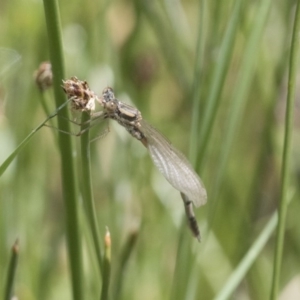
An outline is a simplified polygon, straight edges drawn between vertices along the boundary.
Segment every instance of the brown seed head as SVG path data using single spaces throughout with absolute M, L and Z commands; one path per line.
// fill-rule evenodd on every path
M 49 62 L 42 62 L 39 67 L 34 73 L 34 78 L 36 83 L 41 91 L 44 91 L 52 86 L 52 81 L 53 77 L 51 63 Z
M 90 89 L 87 82 L 79 80 L 77 77 L 71 77 L 71 78 L 65 81 L 63 81 L 63 85 L 62 86 L 68 98 L 72 100 L 72 107 L 74 110 L 87 111 L 91 111 L 95 109 L 95 100 L 99 100 L 96 94 L 91 90 Z

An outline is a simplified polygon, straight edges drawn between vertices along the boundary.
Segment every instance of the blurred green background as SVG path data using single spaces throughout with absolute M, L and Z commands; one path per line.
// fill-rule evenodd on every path
M 99 95 L 106 86 L 113 86 L 119 99 L 138 108 L 145 119 L 155 127 L 189 158 L 205 184 L 208 194 L 208 203 L 196 211 L 202 236 L 201 245 L 193 238 L 186 224 L 181 197 L 157 171 L 144 147 L 115 122 L 109 121 L 109 134 L 91 143 L 92 178 L 97 218 L 102 240 L 108 225 L 112 242 L 111 299 L 215 299 L 268 299 L 271 287 L 275 239 L 275 223 L 271 220 L 278 207 L 289 54 L 296 1 L 244 0 L 229 1 L 163 0 L 76 1 L 59 1 L 62 29 L 66 75 L 89 81 L 90 88 Z M 0 178 L 0 290 L 3 295 L 12 245 L 18 237 L 20 249 L 14 292 L 18 299 L 72 299 L 65 235 L 64 207 L 61 189 L 60 158 L 57 146 L 57 131 L 42 127 Z M 47 116 L 41 102 L 44 97 L 51 112 L 55 110 L 52 89 L 42 95 L 34 81 L 33 74 L 41 62 L 49 60 L 47 33 L 42 1 L 1 0 L 0 8 L 0 164 L 4 161 L 24 138 Z M 288 216 L 286 227 L 279 297 L 284 300 L 300 298 L 299 153 L 299 101 L 297 101 L 294 133 Z M 80 233 L 82 237 L 85 299 L 98 299 L 102 284 L 81 199 L 80 206 Z M 254 251 L 254 261 L 248 258 L 249 271 L 238 276 L 237 286 L 226 297 L 223 288 L 229 286 L 228 279 L 267 227 L 266 245 Z M 79 139 L 73 136 L 76 151 L 78 189 L 81 183 Z M 108 122 L 103 122 L 93 128 L 91 135 L 96 136 L 107 131 Z

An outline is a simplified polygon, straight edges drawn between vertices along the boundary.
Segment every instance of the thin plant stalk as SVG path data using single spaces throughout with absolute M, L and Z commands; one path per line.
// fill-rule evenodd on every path
M 159 3 L 156 1 L 152 1 L 145 0 L 141 1 L 135 1 L 142 5 L 143 12 L 144 12 L 152 27 L 155 32 L 158 41 L 161 47 L 162 53 L 164 54 L 166 62 L 171 71 L 175 76 L 177 80 L 178 85 L 182 87 L 184 90 L 188 90 L 190 86 L 190 78 L 188 70 L 188 61 L 185 61 L 185 57 L 182 53 L 182 46 L 175 34 L 174 30 L 167 21 L 168 19 L 166 15 L 162 15 L 162 10 L 158 7 Z M 174 45 L 176 45 L 176 51 L 174 51 Z
M 63 103 L 54 113 L 50 115 L 34 129 L 29 133 L 17 147 L 7 158 L 0 166 L 0 178 L 2 175 L 10 165 L 17 156 L 27 144 L 31 139 L 40 129 L 44 127 L 49 120 L 56 116 L 58 111 L 59 111 L 69 103 L 69 101 Z
M 225 283 L 223 287 L 214 299 L 217 300 L 224 300 L 229 299 L 232 294 L 245 277 L 246 274 L 257 258 L 273 233 L 276 227 L 278 220 L 278 214 L 279 213 L 275 212 L 262 231 L 258 237 L 244 257 L 234 271 L 229 277 Z
M 192 273 L 191 271 L 194 266 L 195 257 L 192 253 L 191 248 L 191 243 L 187 242 L 192 238 L 187 231 L 186 225 L 186 219 L 185 222 L 182 223 L 179 236 L 177 249 L 175 270 L 174 272 L 170 294 L 170 300 L 180 299 L 184 299 L 187 292 L 187 287 L 189 283 L 190 277 Z
M 204 0 L 199 1 L 198 13 L 199 19 L 198 28 L 198 32 L 195 57 L 196 57 L 194 73 L 194 79 L 191 93 L 192 95 L 193 109 L 191 125 L 190 146 L 189 156 L 193 164 L 195 163 L 198 149 L 197 146 L 197 140 L 199 117 L 201 86 L 201 68 L 203 63 L 205 32 L 204 28 L 205 20 L 204 18 L 206 10 L 206 1 Z M 170 299 L 178 299 L 182 298 L 186 290 L 186 286 L 188 283 L 188 277 L 190 273 L 189 268 L 187 268 L 188 263 L 191 267 L 193 265 L 190 263 L 191 257 L 190 248 L 190 244 L 185 244 L 187 243 L 186 232 L 186 217 L 182 221 L 180 234 L 178 241 L 176 263 L 172 284 Z M 185 281 L 181 280 L 184 273 Z M 183 246 L 188 245 L 188 248 Z
M 257 46 L 261 38 L 269 13 L 272 1 L 270 0 L 263 0 L 259 5 L 253 23 L 253 27 L 246 44 L 245 52 L 241 64 L 240 72 L 239 72 L 235 90 L 233 95 L 233 99 L 229 111 L 228 124 L 224 134 L 221 153 L 218 165 L 218 172 L 211 197 L 211 199 L 216 199 L 219 192 L 222 181 L 230 155 L 230 151 L 242 117 L 246 103 L 247 98 L 247 94 L 250 88 L 251 81 L 253 77 L 255 62 L 257 58 L 259 49 Z M 212 225 L 217 205 L 217 200 L 214 200 L 211 204 L 209 222 L 209 229 Z
M 136 243 L 138 235 L 138 231 L 134 230 L 128 236 L 124 246 L 123 247 L 120 255 L 119 264 L 118 268 L 116 272 L 116 281 L 115 279 L 116 284 L 114 284 L 114 295 L 113 299 L 119 299 L 122 297 L 120 297 L 122 290 L 123 283 L 125 279 L 125 275 L 126 267 L 129 261 L 130 257 L 131 256 Z
M 198 154 L 197 165 L 200 165 L 199 169 L 202 171 L 205 160 L 206 153 L 212 133 L 213 126 L 221 100 L 221 94 L 222 90 L 225 80 L 225 76 L 229 66 L 231 56 L 233 53 L 234 42 L 239 25 L 241 14 L 241 10 L 244 0 L 236 0 L 232 11 L 231 18 L 229 22 L 220 48 L 220 52 L 218 60 L 216 64 L 212 79 L 212 83 L 210 89 L 204 112 L 203 113 L 203 120 L 199 129 L 199 134 L 198 138 L 194 138 L 195 141 L 198 141 L 198 146 L 200 150 Z
M 11 258 L 9 264 L 7 275 L 7 279 L 6 283 L 5 290 L 4 300 L 11 300 L 13 296 L 13 286 L 14 284 L 16 271 L 18 262 L 19 250 L 19 244 L 18 240 L 16 240 L 12 248 L 11 253 Z
M 277 230 L 276 244 L 274 260 L 274 265 L 271 290 L 270 299 L 272 300 L 277 299 L 283 252 L 285 227 L 287 212 L 290 167 L 292 147 L 292 137 L 294 118 L 295 95 L 297 74 L 299 58 L 299 47 L 300 25 L 300 1 L 298 1 L 296 10 L 291 47 L 291 51 L 289 65 L 288 90 L 287 97 L 286 110 L 285 127 L 284 140 L 282 164 L 281 177 L 281 193 L 279 207 L 279 218 Z
M 107 229 L 104 241 L 105 249 L 103 261 L 103 282 L 101 296 L 100 300 L 107 300 L 108 298 L 108 294 L 110 281 L 111 261 L 111 239 L 109 230 Z
M 47 91 L 40 91 L 40 94 L 41 104 L 46 115 L 47 116 L 51 116 L 49 107 L 48 107 L 47 103 L 50 103 L 50 98 L 46 92 Z M 54 130 L 52 130 L 53 134 L 56 143 L 56 145 L 58 141 L 57 136 L 57 132 Z M 54 127 L 54 122 L 53 118 L 48 119 L 50 121 L 50 125 Z
M 82 256 L 81 242 L 79 226 L 78 209 L 78 193 L 76 187 L 72 140 L 70 135 L 59 134 L 58 136 L 61 159 L 62 185 L 63 189 L 63 197 L 65 204 L 65 213 L 66 229 L 68 252 L 68 257 L 70 265 L 73 299 L 78 300 L 83 299 L 83 279 Z M 62 79 L 64 79 L 64 67 L 62 45 L 60 20 L 58 4 L 56 0 L 44 0 L 44 6 L 46 22 L 47 26 L 49 51 L 53 74 L 53 84 L 56 106 L 58 107 L 66 101 L 65 95 L 61 87 Z M 61 111 L 62 118 L 58 118 L 58 129 L 65 132 L 70 132 L 70 123 L 67 121 L 68 117 L 68 110 L 65 106 Z
M 81 136 L 81 145 L 82 181 L 82 187 L 83 199 L 86 211 L 87 220 L 91 230 L 99 268 L 100 273 L 103 274 L 103 270 L 102 255 L 101 245 L 99 237 L 99 230 L 93 196 L 92 190 L 92 186 L 90 164 L 90 131 L 85 129 L 89 126 L 90 115 L 86 113 L 82 113 L 81 123 L 82 125 L 80 130 L 85 131 Z
M 198 149 L 197 144 L 198 138 L 198 129 L 200 110 L 201 83 L 201 70 L 203 63 L 204 48 L 205 34 L 204 28 L 205 28 L 204 24 L 205 8 L 206 10 L 205 4 L 205 0 L 201 0 L 199 3 L 199 13 L 198 11 L 199 16 L 198 33 L 195 58 L 196 57 L 194 74 L 194 78 L 192 90 L 193 107 L 192 112 L 191 134 L 190 137 L 190 148 L 189 157 L 193 165 L 196 161 L 196 158 Z
M 201 85 L 201 68 L 203 63 L 204 45 L 204 25 L 205 21 L 204 17 L 206 10 L 206 4 L 205 0 L 201 0 L 199 3 L 198 12 L 199 19 L 198 28 L 198 33 L 195 58 L 196 56 L 194 75 L 194 80 L 191 95 L 192 93 L 193 105 L 193 111 L 191 124 L 190 147 L 189 155 L 192 163 L 194 164 L 196 159 L 198 149 L 197 148 L 197 139 L 199 116 Z M 182 222 L 178 241 L 176 263 L 172 284 L 170 299 L 178 299 L 182 298 L 186 290 L 186 286 L 188 282 L 189 270 L 187 266 L 190 262 L 191 256 L 189 242 L 187 245 L 186 231 L 187 227 L 185 215 Z M 183 273 L 186 280 L 182 280 Z

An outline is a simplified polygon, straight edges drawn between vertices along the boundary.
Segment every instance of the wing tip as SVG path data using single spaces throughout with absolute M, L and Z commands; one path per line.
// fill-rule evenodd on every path
M 207 193 L 205 189 L 202 189 L 202 190 L 199 196 L 195 199 L 193 199 L 194 206 L 198 208 L 199 207 L 206 204 L 207 200 Z

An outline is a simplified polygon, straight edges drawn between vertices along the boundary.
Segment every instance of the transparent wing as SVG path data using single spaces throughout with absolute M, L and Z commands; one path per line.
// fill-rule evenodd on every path
M 173 147 L 169 141 L 159 132 L 144 120 L 140 121 L 141 127 L 140 129 L 144 134 L 147 140 L 149 152 L 154 163 L 159 170 L 174 188 L 178 190 L 185 195 L 189 200 L 193 202 L 196 207 L 198 207 L 206 203 L 207 197 L 205 188 L 201 180 L 188 161 L 183 154 Z
M 19 61 L 20 61 L 21 57 L 18 52 L 12 49 L 1 47 L 0 48 L 0 77 L 1 77 L 7 73 L 11 68 L 13 65 Z

